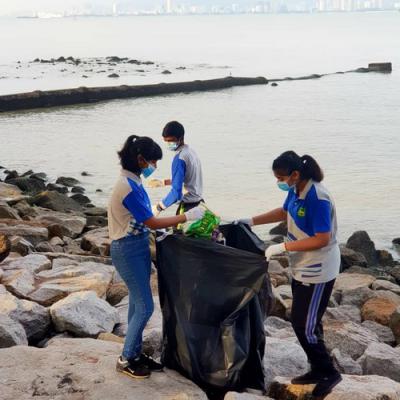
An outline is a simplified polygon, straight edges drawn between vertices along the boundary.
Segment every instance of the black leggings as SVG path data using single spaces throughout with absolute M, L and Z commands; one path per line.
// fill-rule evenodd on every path
M 307 356 L 313 371 L 328 375 L 336 372 L 331 358 L 325 346 L 323 335 L 323 327 L 321 321 L 327 307 L 334 285 L 335 279 L 325 283 L 313 284 L 304 283 L 293 279 L 292 284 L 293 301 L 292 305 L 291 318 L 292 325 L 298 339 Z

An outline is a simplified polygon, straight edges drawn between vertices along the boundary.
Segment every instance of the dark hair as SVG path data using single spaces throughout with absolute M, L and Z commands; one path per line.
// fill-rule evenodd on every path
M 285 173 L 285 175 L 291 175 L 293 171 L 300 171 L 300 177 L 302 180 L 311 179 L 317 182 L 321 182 L 324 178 L 324 175 L 322 170 L 315 159 L 308 155 L 304 155 L 300 157 L 298 154 L 293 151 L 286 151 L 274 160 L 272 167 L 273 171 L 281 171 Z
M 140 155 L 147 161 L 154 160 L 158 160 L 162 159 L 162 151 L 159 145 L 152 139 L 148 137 L 142 137 L 135 135 L 130 135 L 127 139 L 122 149 L 118 153 L 120 159 L 121 165 L 124 169 L 128 170 L 134 173 L 137 173 L 141 171 L 138 162 L 138 155 Z
M 162 134 L 163 137 L 175 137 L 178 139 L 184 138 L 185 132 L 184 128 L 182 124 L 176 121 L 172 121 L 168 123 L 167 123 L 164 128 Z

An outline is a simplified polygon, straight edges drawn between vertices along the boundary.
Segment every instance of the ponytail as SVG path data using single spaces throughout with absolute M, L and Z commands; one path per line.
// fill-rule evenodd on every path
M 305 155 L 301 157 L 293 151 L 286 151 L 274 160 L 272 167 L 273 171 L 281 171 L 285 175 L 291 175 L 295 171 L 299 171 L 301 180 L 306 180 L 311 179 L 317 182 L 321 182 L 324 177 L 323 171 L 322 170 L 314 158 L 308 155 Z
M 125 142 L 124 146 L 122 148 L 118 153 L 118 154 L 122 168 L 134 173 L 139 173 L 141 170 L 138 163 L 138 156 L 140 155 L 147 161 L 154 160 L 158 160 L 162 159 L 162 151 L 159 145 L 152 139 L 148 137 L 143 137 L 135 135 L 130 135 Z
M 321 182 L 324 178 L 324 174 L 322 170 L 316 160 L 312 157 L 308 155 L 303 155 L 301 158 L 302 164 L 302 168 L 300 171 L 301 179 L 311 179 L 317 182 Z

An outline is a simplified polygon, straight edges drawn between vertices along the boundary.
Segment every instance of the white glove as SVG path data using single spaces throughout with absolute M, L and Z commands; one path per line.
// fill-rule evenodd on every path
M 252 218 L 242 218 L 244 219 L 239 219 L 234 221 L 233 224 L 237 225 L 237 224 L 241 223 L 247 225 L 251 227 L 252 226 L 254 226 L 254 222 Z
M 267 248 L 265 252 L 265 256 L 268 262 L 272 257 L 273 256 L 278 255 L 286 251 L 285 243 L 279 243 L 281 244 L 272 245 Z
M 203 217 L 205 213 L 205 209 L 202 207 L 198 206 L 194 208 L 184 213 L 184 214 L 186 217 L 186 221 L 196 221 L 203 218 Z
M 158 216 L 161 212 L 165 210 L 166 208 L 162 202 L 160 202 L 152 206 L 152 211 L 154 216 Z

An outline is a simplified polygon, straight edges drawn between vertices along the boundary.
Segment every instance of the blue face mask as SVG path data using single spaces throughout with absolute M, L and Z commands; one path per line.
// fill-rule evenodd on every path
M 142 172 L 141 172 L 144 178 L 146 179 L 152 175 L 156 169 L 156 168 L 153 164 L 149 163 L 148 162 L 148 167 L 142 169 Z
M 179 147 L 180 146 L 178 142 L 167 142 L 167 146 L 170 151 L 176 151 Z
M 277 185 L 282 191 L 286 191 L 286 192 L 290 190 L 290 189 L 294 187 L 294 185 L 290 185 L 286 182 L 279 181 L 278 183 L 277 181 Z

